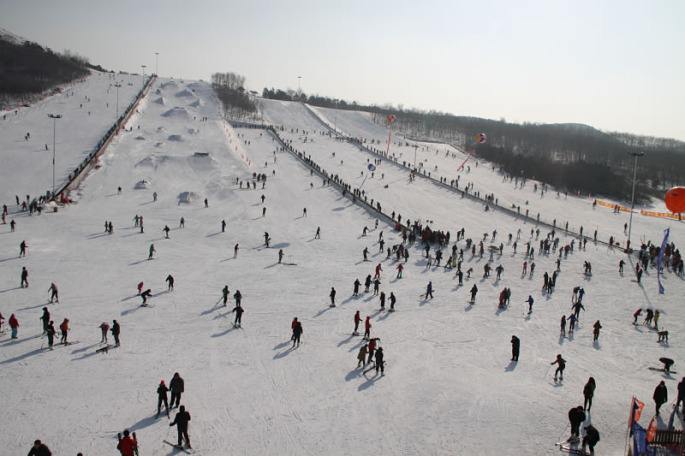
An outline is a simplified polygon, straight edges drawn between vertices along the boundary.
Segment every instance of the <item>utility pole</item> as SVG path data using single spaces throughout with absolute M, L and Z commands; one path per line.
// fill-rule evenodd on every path
M 142 80 L 143 82 L 143 88 L 145 84 L 145 71 L 146 65 L 141 65 L 143 78 Z
M 62 118 L 62 115 L 58 114 L 48 114 L 48 117 L 53 119 L 53 147 L 52 170 L 52 199 L 56 198 L 55 197 L 55 174 L 56 152 L 56 120 Z
M 297 76 L 298 80 L 298 94 L 300 94 L 302 93 L 301 88 L 301 82 L 302 76 Z
M 158 60 L 159 52 L 155 52 L 155 75 L 158 76 Z
M 628 249 L 630 246 L 632 226 L 632 222 L 634 205 L 635 197 L 636 181 L 637 165 L 638 157 L 644 156 L 644 152 L 632 152 L 631 154 L 634 158 L 634 167 L 632 189 L 631 206 L 631 210 L 629 220 L 628 239 L 626 248 Z

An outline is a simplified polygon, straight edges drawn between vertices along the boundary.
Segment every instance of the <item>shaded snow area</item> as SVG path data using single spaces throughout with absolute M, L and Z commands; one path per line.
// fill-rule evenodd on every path
M 118 83 L 119 115 L 129 106 L 142 86 L 142 76 L 93 72 L 84 81 L 66 85 L 62 93 L 50 96 L 28 107 L 5 113 L 0 117 L 0 159 L 2 163 L 0 194 L 0 202 L 15 205 L 15 194 L 23 201 L 29 194 L 32 199 L 52 189 L 53 121 L 47 114 L 62 115 L 56 122 L 55 135 L 55 183 L 57 189 L 66 182 L 70 172 L 84 160 L 96 147 L 98 142 L 116 121 L 116 89 L 113 84 Z
M 403 278 L 396 279 L 397 260 L 378 251 L 381 232 L 386 248 L 403 242 L 395 228 L 359 206 L 314 175 L 263 130 L 231 128 L 223 120 L 209 84 L 157 80 L 149 97 L 168 99 L 171 105 L 147 102 L 102 157 L 101 166 L 84 181 L 77 204 L 38 216 L 15 215 L 16 231 L 0 224 L 0 310 L 6 319 L 14 312 L 20 323 L 18 338 L 0 337 L 0 384 L 5 415 L 0 441 L 1 454 L 26 454 L 33 440 L 40 437 L 56 454 L 115 455 L 116 434 L 126 428 L 137 432 L 141 455 L 163 456 L 175 453 L 163 440 L 175 441 L 176 435 L 164 413 L 156 419 L 157 386 L 177 372 L 186 380 L 182 402 L 191 413 L 190 436 L 196 454 L 295 455 L 455 455 L 557 454 L 554 443 L 569 436 L 567 411 L 583 402 L 582 387 L 591 375 L 598 383 L 589 420 L 602 434 L 596 454 L 621 454 L 625 444 L 628 410 L 633 393 L 647 404 L 642 420 L 645 425 L 653 415 L 652 391 L 664 379 L 670 395 L 658 425 L 682 427 L 681 417 L 670 415 L 684 358 L 683 280 L 667 271 L 663 279 L 666 295 L 658 295 L 655 270 L 650 267 L 638 285 L 630 272 L 635 262 L 619 250 L 590 242 L 563 258 L 554 294 L 542 294 L 542 274 L 555 270 L 556 255 L 539 255 L 534 235 L 536 272 L 522 276 L 523 253 L 536 225 L 518 220 L 419 178 L 410 183 L 407 170 L 383 161 L 371 177 L 366 166 L 372 156 L 326 134 L 320 122 L 301 104 L 261 100 L 265 120 L 285 127 L 281 135 L 327 170 L 382 203 L 383 211 L 451 232 L 453 244 L 461 227 L 476 242 L 489 232 L 484 258 L 465 250 L 462 270 L 474 269 L 461 288 L 453 270 L 428 265 L 419 243 L 410 247 Z M 475 188 L 517 201 L 529 199 L 537 211 L 568 217 L 571 225 L 597 226 L 603 240 L 613 233 L 621 242 L 625 216 L 592 210 L 588 201 L 549 194 L 536 199 L 529 185 L 518 190 L 483 163 L 461 179 L 473 180 Z M 372 337 L 379 337 L 386 359 L 385 376 L 355 368 L 363 337 L 352 335 L 354 312 L 370 317 Z M 1 168 L 3 199 L 19 194 L 19 183 L 45 180 L 40 169 L 20 160 Z M 396 312 L 380 311 L 379 298 L 370 292 L 352 297 L 353 281 L 374 273 L 377 263 L 382 266 L 380 291 L 397 296 Z M 39 318 L 45 305 L 56 327 L 67 317 L 70 321 L 69 339 L 78 343 L 47 350 Z M 364 115 L 327 111 L 339 128 L 355 136 L 386 134 Z M 660 242 L 663 228 L 670 226 L 676 243 L 683 238 L 682 225 L 672 221 L 646 221 L 636 216 L 634 235 Z M 559 337 L 559 319 L 570 314 L 572 290 L 577 285 L 586 290 L 579 325 L 573 336 Z M 632 313 L 639 307 L 661 310 L 660 326 L 670 332 L 669 344 L 659 344 L 654 328 L 632 325 Z M 121 346 L 101 355 L 99 324 L 117 319 L 121 326 Z M 24 124 L 19 119 L 1 124 L 5 155 L 23 146 Z M 503 255 L 494 254 L 490 265 L 505 267 L 501 278 L 482 278 L 493 229 L 498 231 L 493 246 L 503 242 Z M 455 167 L 456 158 L 438 159 L 444 144 L 417 150 L 426 166 Z M 551 363 L 559 352 L 568 361 L 563 382 L 554 383 Z M 674 359 L 678 377 L 651 370 L 663 355 Z M 291 322 L 295 316 L 303 323 L 302 345 L 291 349 Z M 234 291 L 242 293 L 242 328 L 233 328 Z M 255 173 L 268 175 L 265 189 L 244 190 Z M 511 303 L 506 309 L 497 309 L 498 295 L 504 287 L 512 288 Z M 520 361 L 511 363 L 510 336 L 521 338 Z M 47 304 L 47 291 L 52 281 L 59 287 L 60 304 Z M 135 287 L 142 281 L 152 294 L 143 308 Z M 516 255 L 506 235 L 522 230 Z M 70 130 L 74 136 L 100 133 L 86 125 Z M 592 324 L 600 319 L 602 328 L 598 343 L 592 343 Z M 19 288 L 21 267 L 29 270 L 29 288 Z M 44 114 L 37 105 L 22 113 L 27 120 Z M 181 102 L 186 115 L 163 115 Z M 221 290 L 227 284 L 232 298 L 222 307 Z M 469 291 L 475 283 L 480 290 L 473 305 L 469 304 Z M 144 234 L 133 224 L 136 214 L 144 217 Z M 434 299 L 423 298 L 427 282 L 433 283 Z M 557 230 L 561 247 L 575 239 Z M 336 307 L 329 307 L 330 287 L 337 289 Z M 17 256 L 22 239 L 29 245 L 26 257 Z M 531 316 L 524 302 L 530 293 L 535 301 Z M 583 275 L 583 261 L 592 262 L 592 276 Z M 165 279 L 171 273 L 176 289 L 168 292 Z M 617 273 L 620 259 L 626 260 L 625 275 Z M 113 223 L 113 234 L 104 232 L 105 220 Z M 362 261 L 364 247 L 369 247 L 369 262 Z M 264 245 L 264 232 L 271 236 L 270 248 Z M 198 103 L 179 100 L 191 94 Z M 151 243 L 157 252 L 148 260 Z

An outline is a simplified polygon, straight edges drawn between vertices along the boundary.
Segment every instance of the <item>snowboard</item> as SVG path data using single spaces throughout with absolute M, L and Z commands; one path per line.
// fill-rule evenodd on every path
M 171 442 L 167 440 L 163 440 L 163 443 L 165 443 L 173 447 L 179 451 L 181 451 L 187 454 L 192 454 L 195 452 L 191 449 L 182 447 L 172 443 Z

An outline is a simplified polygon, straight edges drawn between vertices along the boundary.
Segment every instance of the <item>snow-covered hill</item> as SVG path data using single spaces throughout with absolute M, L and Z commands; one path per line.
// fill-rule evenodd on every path
M 637 285 L 629 272 L 633 262 L 620 251 L 591 243 L 563 259 L 554 294 L 541 294 L 542 273 L 554 271 L 556 256 L 538 255 L 534 226 L 490 210 L 420 178 L 409 183 L 407 171 L 382 161 L 372 178 L 367 171 L 368 155 L 325 134 L 323 126 L 300 104 L 263 100 L 264 118 L 285 128 L 280 134 L 330 173 L 364 190 L 390 212 L 455 234 L 462 226 L 474 241 L 497 229 L 495 244 L 504 243 L 503 255 L 494 254 L 491 266 L 504 265 L 503 278 L 481 278 L 488 254 L 482 259 L 465 251 L 463 269 L 474 271 L 460 288 L 453 270 L 427 266 L 420 244 L 412 245 L 402 280 L 396 278 L 397 261 L 378 250 L 381 231 L 386 247 L 401 243 L 400 234 L 381 220 L 375 230 L 375 214 L 362 209 L 313 174 L 261 129 L 232 129 L 222 119 L 209 85 L 159 79 L 131 124 L 134 131 L 120 135 L 102 159 L 102 166 L 84 182 L 78 203 L 56 213 L 15 217 L 16 231 L 0 225 L 0 311 L 6 319 L 13 312 L 20 321 L 19 339 L 0 338 L 0 377 L 4 408 L 12 417 L 4 422 L 0 443 L 3 454 L 25 454 L 35 437 L 44 440 L 56 454 L 115 454 L 116 434 L 126 427 L 137 432 L 142 455 L 169 455 L 174 451 L 161 440 L 176 438 L 165 417 L 156 418 L 156 386 L 178 371 L 185 380 L 183 403 L 191 413 L 190 435 L 196 454 L 341 454 L 556 454 L 554 443 L 567 434 L 567 410 L 582 403 L 582 387 L 591 375 L 598 381 L 590 421 L 603 433 L 597 454 L 619 454 L 624 448 L 628 407 L 633 393 L 648 404 L 642 422 L 652 417 L 651 392 L 662 378 L 674 398 L 676 379 L 647 369 L 665 355 L 683 363 L 683 281 L 669 272 L 663 277 L 667 294 L 659 296 L 652 268 Z M 371 317 L 373 337 L 380 337 L 388 366 L 384 377 L 355 369 L 361 337 L 351 335 L 355 310 Z M 594 223 L 602 234 L 622 230 L 622 222 L 579 210 L 583 203 L 549 196 L 533 202 L 543 214 L 561 208 L 574 225 Z M 56 326 L 69 317 L 75 344 L 46 351 L 39 318 L 43 305 L 48 307 Z M 380 312 L 378 298 L 367 292 L 353 298 L 352 282 L 372 274 L 378 262 L 383 268 L 380 291 L 397 296 L 396 313 Z M 482 164 L 468 176 L 480 190 L 520 199 L 529 188 L 516 192 Z M 14 195 L 21 173 L 27 182 L 44 180 L 40 171 L 20 161 L 2 169 L 1 195 Z M 580 285 L 586 292 L 579 327 L 573 337 L 559 337 L 559 318 L 570 313 L 572 287 Z M 670 345 L 657 344 L 655 330 L 630 324 L 637 307 L 661 309 L 660 325 L 670 331 Z M 98 355 L 101 321 L 120 322 L 122 347 Z M 233 305 L 221 307 L 222 286 L 243 293 L 243 328 L 233 329 Z M 355 136 L 378 127 L 355 118 L 344 124 L 342 111 L 335 125 Z M 537 249 L 533 277 L 520 275 L 526 241 Z M 560 352 L 568 362 L 563 384 L 554 384 L 550 364 Z M 291 350 L 290 325 L 295 316 L 304 324 L 303 344 Z M 151 291 L 150 307 L 141 307 L 135 286 L 142 280 Z M 510 337 L 515 334 L 522 340 L 520 362 L 510 363 Z M 25 124 L 19 121 L 2 127 L 22 145 Z M 511 306 L 498 311 L 497 298 L 504 286 L 512 289 Z M 52 281 L 60 287 L 60 304 L 47 305 L 47 289 Z M 255 173 L 267 175 L 266 188 L 244 189 Z M 647 238 L 660 242 L 662 224 L 643 228 Z M 683 425 L 668 406 L 659 423 Z M 30 288 L 18 288 L 21 266 L 28 268 Z M 603 327 L 599 342 L 593 344 L 591 326 L 598 319 Z M 516 255 L 506 236 L 522 230 Z M 475 305 L 468 305 L 468 290 L 475 284 L 480 288 Z M 337 308 L 328 307 L 330 287 L 337 289 Z M 189 204 L 178 202 L 183 191 L 198 195 Z M 176 279 L 175 290 L 168 292 L 164 280 L 171 273 Z M 30 245 L 25 259 L 17 256 L 22 239 Z M 592 261 L 593 276 L 582 275 L 583 261 Z M 144 234 L 133 224 L 134 215 L 144 216 Z M 427 300 L 422 296 L 430 280 L 436 298 Z M 673 238 L 682 239 L 682 225 L 672 224 Z M 627 260 L 625 276 L 617 274 L 619 259 Z M 532 316 L 526 314 L 529 293 L 535 300 Z M 31 107 L 25 116 L 43 116 L 40 107 Z M 63 111 L 66 119 L 81 109 L 77 105 Z M 112 221 L 114 233 L 104 233 L 104 221 Z M 364 247 L 370 250 L 370 262 L 361 261 Z M 562 246 L 573 240 L 557 231 Z M 270 248 L 264 247 L 264 232 L 271 236 Z M 170 239 L 164 239 L 163 226 L 170 226 Z M 158 253 L 147 261 L 151 243 Z M 435 151 L 418 150 L 427 160 Z M 282 248 L 285 264 L 277 263 Z M 322 239 L 313 239 L 318 226 Z

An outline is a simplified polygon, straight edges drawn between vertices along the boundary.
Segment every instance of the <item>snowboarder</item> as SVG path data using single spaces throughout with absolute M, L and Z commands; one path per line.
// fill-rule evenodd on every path
M 169 417 L 168 391 L 169 391 L 168 387 L 165 384 L 164 380 L 161 380 L 159 385 L 157 389 L 158 401 L 158 406 L 157 411 L 156 418 L 158 418 L 161 411 L 161 405 L 164 404 L 167 417 Z
M 109 326 L 110 325 L 103 321 L 99 327 L 101 331 L 101 342 L 99 343 L 108 343 L 107 334 L 109 330 Z
M 520 344 L 520 340 L 517 336 L 513 335 L 512 336 L 511 340 L 512 350 L 512 356 L 511 361 L 518 361 L 519 357 Z
M 186 447 L 190 449 L 192 448 L 190 442 L 188 432 L 188 424 L 191 419 L 190 413 L 185 410 L 185 406 L 180 406 L 180 409 L 172 423 L 170 423 L 170 427 L 177 426 L 178 442 L 178 447 L 182 447 L 183 439 L 185 439 Z M 206 200 L 205 198 L 205 206 L 207 206 Z
M 366 360 L 368 349 L 367 344 L 363 344 L 360 349 L 357 356 L 358 362 L 357 368 L 362 367 L 366 364 Z
M 593 328 L 593 340 L 594 342 L 598 341 L 600 330 L 602 328 L 601 324 L 599 320 L 598 320 L 594 323 Z
M 180 404 L 181 397 L 184 390 L 184 381 L 182 377 L 176 372 L 169 383 L 169 388 L 171 393 L 170 408 L 173 409 L 175 405 L 177 408 Z
M 330 307 L 335 307 L 335 301 L 336 291 L 334 287 L 332 287 L 330 292 L 329 295 L 331 303 L 330 302 Z
M 120 332 L 120 326 L 117 320 L 113 320 L 113 323 L 110 331 L 111 331 L 115 341 L 115 346 L 118 347 L 120 346 L 120 342 L 119 338 Z
M 660 414 L 660 408 L 663 404 L 667 402 L 668 396 L 667 388 L 663 379 L 656 388 L 653 395 L 653 399 L 655 403 L 656 409 L 656 415 L 659 416 Z
M 300 344 L 300 339 L 303 332 L 303 330 L 302 325 L 300 321 L 295 321 L 292 329 L 293 333 L 293 337 L 292 335 L 293 341 L 293 347 L 301 345 Z
M 568 417 L 570 422 L 571 430 L 571 437 L 567 440 L 570 442 L 578 442 L 580 433 L 580 425 L 586 420 L 586 415 L 584 411 L 582 406 L 578 406 L 569 410 Z
M 67 345 L 67 340 L 69 328 L 69 319 L 65 318 L 64 319 L 62 323 L 61 323 L 59 327 L 61 332 L 61 341 L 60 341 L 63 345 Z
M 50 303 L 56 302 L 59 303 L 58 290 L 58 289 L 55 283 L 53 281 L 50 286 L 48 292 L 49 290 L 50 296 Z
M 432 281 L 429 281 L 429 282 L 426 289 L 425 298 L 426 300 L 430 296 L 431 299 L 433 299 L 433 292 Z
M 236 305 L 232 311 L 231 312 L 231 313 L 235 312 L 236 314 L 234 322 L 234 327 L 241 327 L 241 321 L 244 310 L 240 305 Z
M 561 354 L 558 354 L 555 361 L 550 364 L 552 365 L 556 364 L 558 365 L 555 371 L 554 378 L 555 383 L 557 380 L 557 375 L 562 382 L 563 380 L 563 372 L 565 368 L 566 361 L 562 358 Z
M 39 440 L 35 440 L 33 445 L 31 449 L 28 454 L 28 456 L 53 456 L 49 448 Z M 123 452 L 121 456 L 129 456 L 127 455 L 123 455 Z
M 583 389 L 584 400 L 584 404 L 583 408 L 589 412 L 591 408 L 592 404 L 592 400 L 593 398 L 596 385 L 595 381 L 593 377 L 589 377 L 589 378 Z
M 168 291 L 173 291 L 174 289 L 174 284 L 175 280 L 173 276 L 170 274 L 166 277 L 165 281 L 167 282 L 168 286 Z
M 358 328 L 361 321 L 360 312 L 358 309 L 355 313 L 354 318 L 354 328 L 353 335 L 358 335 Z

